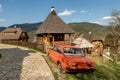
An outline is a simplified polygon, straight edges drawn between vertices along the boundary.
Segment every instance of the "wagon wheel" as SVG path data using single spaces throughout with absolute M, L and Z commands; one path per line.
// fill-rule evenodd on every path
M 57 65 L 59 73 L 65 73 L 65 71 L 63 71 L 60 61 Z

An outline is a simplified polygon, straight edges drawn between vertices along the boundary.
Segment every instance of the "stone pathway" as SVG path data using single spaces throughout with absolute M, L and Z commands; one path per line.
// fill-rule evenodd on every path
M 46 62 L 40 53 L 36 53 L 32 52 L 28 49 L 26 48 L 14 46 L 10 45 L 0 44 L 0 53 L 2 54 L 2 58 L 0 60 L 0 80 L 54 80 L 53 74 L 51 72 Z

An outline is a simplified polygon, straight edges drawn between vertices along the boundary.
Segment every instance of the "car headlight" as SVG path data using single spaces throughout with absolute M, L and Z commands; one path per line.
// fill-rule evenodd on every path
M 79 64 L 73 63 L 72 62 L 72 66 L 77 66 Z

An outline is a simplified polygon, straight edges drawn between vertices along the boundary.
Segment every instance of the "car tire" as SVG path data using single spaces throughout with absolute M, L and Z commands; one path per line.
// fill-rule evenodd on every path
M 47 55 L 50 60 L 50 54 L 48 53 Z
M 65 73 L 62 68 L 60 61 L 57 65 L 59 73 Z

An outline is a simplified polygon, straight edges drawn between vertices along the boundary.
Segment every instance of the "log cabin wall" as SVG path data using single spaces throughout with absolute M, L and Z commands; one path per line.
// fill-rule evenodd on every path
M 41 34 L 43 35 L 38 35 L 37 37 L 37 41 L 38 45 L 43 45 L 43 47 L 47 44 L 49 44 L 51 48 L 52 47 L 55 45 L 71 45 L 71 38 L 70 34 Z
M 92 48 L 92 51 L 98 53 L 102 53 L 104 48 L 104 45 L 102 41 L 94 41 L 91 43 L 95 46 Z

